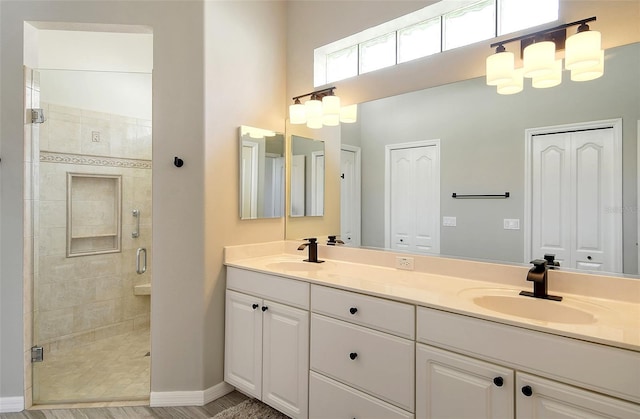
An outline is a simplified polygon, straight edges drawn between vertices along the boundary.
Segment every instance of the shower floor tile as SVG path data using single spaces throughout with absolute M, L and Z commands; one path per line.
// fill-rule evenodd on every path
M 150 356 L 146 356 L 150 347 L 150 334 L 148 329 L 120 335 L 50 354 L 45 353 L 44 362 L 34 365 L 34 404 L 121 400 L 144 400 L 149 398 L 150 390 Z

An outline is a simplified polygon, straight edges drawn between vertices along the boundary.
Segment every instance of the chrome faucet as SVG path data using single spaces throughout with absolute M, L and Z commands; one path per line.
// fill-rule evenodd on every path
M 298 248 L 298 250 L 304 250 L 305 247 L 308 247 L 308 259 L 303 260 L 306 262 L 319 263 L 325 262 L 318 259 L 317 253 L 318 247 L 317 238 L 305 238 L 309 242 L 301 244 Z
M 561 301 L 562 297 L 548 294 L 548 271 L 549 267 L 547 266 L 548 258 L 543 259 L 538 259 L 531 261 L 534 265 L 529 271 L 526 279 L 533 282 L 533 292 L 525 291 L 521 291 L 520 295 L 557 301 Z M 554 266 L 556 266 L 554 262 Z

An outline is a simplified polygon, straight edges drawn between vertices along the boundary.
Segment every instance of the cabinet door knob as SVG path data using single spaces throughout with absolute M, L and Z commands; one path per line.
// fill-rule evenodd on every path
M 504 383 L 504 379 L 502 377 L 498 376 L 493 379 L 493 383 L 498 387 L 502 387 Z
M 268 310 L 268 307 L 266 306 L 262 306 L 261 310 L 264 312 Z
M 351 360 L 355 360 L 357 358 L 358 354 L 354 352 L 353 352 L 349 354 L 349 356 Z
M 533 392 L 531 386 L 527 385 L 525 386 L 523 386 L 521 390 L 524 395 L 528 397 L 532 396 Z
M 351 307 L 349 310 L 349 312 L 353 315 L 359 310 L 355 307 Z
M 254 310 L 258 308 L 259 306 L 259 305 L 255 303 L 251 305 L 253 306 L 252 307 Z

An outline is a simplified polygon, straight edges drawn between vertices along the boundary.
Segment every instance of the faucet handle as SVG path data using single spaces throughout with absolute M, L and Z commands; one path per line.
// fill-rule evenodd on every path
M 535 266 L 536 267 L 546 267 L 547 263 L 547 260 L 543 259 L 535 259 L 529 262 Z
M 310 245 L 311 244 L 315 243 L 317 242 L 317 238 L 305 238 L 304 240 L 308 241 Z

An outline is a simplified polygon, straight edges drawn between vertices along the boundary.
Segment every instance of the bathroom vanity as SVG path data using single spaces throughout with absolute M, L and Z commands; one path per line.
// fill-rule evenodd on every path
M 228 247 L 225 254 L 227 269 L 225 381 L 294 418 L 394 418 L 485 417 L 489 418 L 600 417 L 640 418 L 640 282 L 633 279 L 607 277 L 616 283 L 609 287 L 583 275 L 555 272 L 550 277 L 549 289 L 564 297 L 562 302 L 548 301 L 517 295 L 521 289 L 528 289 L 525 267 L 421 256 L 415 256 L 415 271 L 394 269 L 395 253 L 319 246 L 319 256 L 325 263 L 303 263 L 305 254 L 296 250 L 300 242 L 276 242 L 259 245 Z

